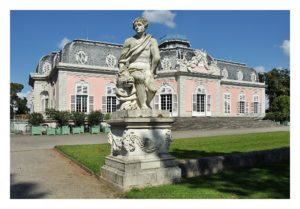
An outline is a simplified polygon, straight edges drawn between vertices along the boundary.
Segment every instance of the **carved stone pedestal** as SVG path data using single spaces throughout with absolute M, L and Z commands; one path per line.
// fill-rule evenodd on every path
M 169 112 L 163 111 L 141 110 L 131 110 L 127 111 L 122 111 L 114 113 L 109 123 L 111 126 L 111 131 L 108 135 L 111 146 L 111 154 L 106 157 L 104 166 L 101 169 L 101 177 L 111 183 L 119 187 L 124 190 L 128 190 L 132 188 L 138 188 L 148 186 L 167 184 L 180 181 L 181 175 L 181 170 L 177 165 L 174 157 L 168 154 L 168 150 L 171 140 L 171 124 L 173 123 L 173 119 L 169 117 Z

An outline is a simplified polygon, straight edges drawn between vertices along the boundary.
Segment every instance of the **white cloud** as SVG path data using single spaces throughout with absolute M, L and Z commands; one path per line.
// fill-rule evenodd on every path
M 267 70 L 262 66 L 258 66 L 254 68 L 257 72 L 264 72 Z
M 290 40 L 284 40 L 281 46 L 279 46 L 283 49 L 283 53 L 287 55 L 288 56 L 290 56 Z
M 28 96 L 30 96 L 32 92 L 33 91 L 28 90 L 30 91 L 25 92 L 21 92 L 17 93 L 18 97 L 22 98 L 26 97 L 24 98 L 28 98 Z
M 17 93 L 18 96 L 23 99 L 24 98 L 28 99 L 27 100 L 27 105 L 25 105 L 29 108 L 31 108 L 31 102 L 30 102 L 32 99 L 32 91 L 28 90 L 30 91 L 25 92 L 21 92 Z
M 174 28 L 176 25 L 176 23 L 174 21 L 174 19 L 176 15 L 176 13 L 172 13 L 171 11 L 167 10 L 145 10 L 142 15 L 150 22 L 155 23 L 163 24 L 170 28 Z
M 58 45 L 59 49 L 62 49 L 66 43 L 70 42 L 70 40 L 66 37 L 64 37 L 59 43 Z

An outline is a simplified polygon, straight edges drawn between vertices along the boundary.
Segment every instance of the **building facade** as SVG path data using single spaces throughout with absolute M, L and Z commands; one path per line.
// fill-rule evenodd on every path
M 242 63 L 215 59 L 204 51 L 191 48 L 188 40 L 178 36 L 166 36 L 160 40 L 161 65 L 157 70 L 155 77 L 158 90 L 152 102 L 152 109 L 169 110 L 172 117 L 203 117 L 207 116 L 218 117 L 234 116 L 263 117 L 265 113 L 265 84 L 258 81 L 258 76 L 256 71 Z M 41 58 L 34 73 L 30 73 L 29 82 L 32 88 L 32 103 L 33 111 L 42 113 L 48 108 L 71 111 L 90 112 L 94 110 L 100 110 L 104 113 L 116 111 L 118 104 L 115 93 L 116 77 L 118 70 L 118 61 L 121 51 L 122 45 L 86 40 L 74 40 L 63 47 L 61 51 L 52 53 Z

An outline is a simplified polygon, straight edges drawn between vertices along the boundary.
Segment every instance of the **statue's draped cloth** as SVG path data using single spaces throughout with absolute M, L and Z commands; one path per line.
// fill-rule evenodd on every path
M 121 57 L 120 55 L 119 63 L 123 63 L 126 67 L 127 65 L 127 63 L 133 63 L 145 49 L 149 47 L 151 40 L 151 35 L 147 34 L 146 36 L 139 40 L 139 42 L 133 47 L 127 51 L 122 52 Z

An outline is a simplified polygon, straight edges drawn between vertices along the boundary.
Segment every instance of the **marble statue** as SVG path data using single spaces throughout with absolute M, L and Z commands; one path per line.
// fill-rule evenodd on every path
M 151 109 L 150 103 L 152 100 L 157 90 L 154 81 L 154 74 L 156 69 L 160 63 L 160 55 L 157 41 L 151 35 L 144 33 L 148 26 L 148 21 L 143 17 L 138 17 L 133 22 L 133 28 L 136 32 L 136 35 L 125 40 L 119 61 L 119 71 L 117 80 L 116 91 L 117 98 L 120 102 L 119 110 Z

